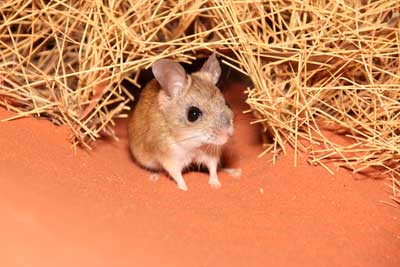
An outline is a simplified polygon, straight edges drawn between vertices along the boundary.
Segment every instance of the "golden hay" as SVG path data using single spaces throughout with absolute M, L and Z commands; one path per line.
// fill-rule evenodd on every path
M 254 84 L 248 91 L 248 104 L 267 134 L 272 135 L 272 144 L 266 144 L 265 153 L 272 150 L 275 156 L 289 144 L 297 151 L 309 151 L 310 163 L 326 166 L 324 162 L 333 161 L 356 172 L 362 172 L 374 167 L 384 170 L 392 179 L 393 199 L 400 203 L 400 185 L 398 180 L 400 169 L 400 4 L 399 0 L 365 1 L 296 0 L 242 1 L 203 0 L 183 1 L 170 0 L 160 1 L 134 0 L 90 1 L 56 0 L 52 1 L 11 0 L 0 4 L 0 104 L 17 112 L 16 118 L 30 115 L 45 116 L 57 124 L 67 124 L 73 132 L 73 143 L 87 146 L 103 133 L 113 135 L 114 118 L 126 116 L 129 101 L 133 100 L 131 92 L 121 84 L 125 79 L 136 85 L 140 71 L 148 67 L 159 58 L 168 57 L 187 62 L 214 49 L 220 52 L 224 63 L 248 75 Z M 350 145 L 337 144 L 328 139 L 322 126 L 351 137 L 353 141 Z

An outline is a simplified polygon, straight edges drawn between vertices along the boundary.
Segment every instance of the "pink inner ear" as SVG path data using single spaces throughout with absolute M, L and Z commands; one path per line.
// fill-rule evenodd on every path
M 155 62 L 152 67 L 152 71 L 156 79 L 160 84 L 162 88 L 169 96 L 173 97 L 179 94 L 185 88 L 187 81 L 186 73 L 182 66 L 178 63 L 172 60 L 168 59 L 162 59 Z
M 221 73 L 221 68 L 219 62 L 216 57 L 216 53 L 214 52 L 207 60 L 202 67 L 200 71 L 206 74 L 206 76 L 210 77 L 212 82 L 212 83 L 216 84 L 218 81 L 220 77 Z

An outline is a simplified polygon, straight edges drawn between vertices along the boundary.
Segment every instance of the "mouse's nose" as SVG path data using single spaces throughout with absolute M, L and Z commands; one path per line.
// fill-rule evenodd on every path
M 220 120 L 223 127 L 227 127 L 227 128 L 231 126 L 232 126 L 233 122 L 232 121 L 232 117 L 227 114 L 225 113 L 227 112 L 222 112 L 220 115 Z
M 232 137 L 233 136 L 234 130 L 233 126 L 232 125 L 228 128 L 227 133 L 229 137 Z
M 224 112 L 222 114 L 221 112 L 220 119 L 222 127 L 225 129 L 226 134 L 230 137 L 232 136 L 234 131 L 233 128 L 233 120 L 232 116 L 228 116 L 230 115 Z

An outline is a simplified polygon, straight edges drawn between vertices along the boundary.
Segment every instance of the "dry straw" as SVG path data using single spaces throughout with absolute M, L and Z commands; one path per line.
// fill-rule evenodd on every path
M 290 144 L 297 152 L 308 151 L 311 164 L 320 164 L 330 171 L 331 162 L 357 172 L 372 175 L 376 169 L 392 177 L 393 200 L 400 203 L 399 163 L 400 157 L 400 2 L 396 0 L 371 1 L 321 0 L 217 1 L 205 0 L 181 1 L 173 0 L 155 1 L 143 0 L 85 1 L 63 0 L 8 0 L 0 3 L 0 104 L 17 113 L 12 119 L 30 115 L 45 116 L 55 123 L 68 125 L 73 133 L 73 143 L 87 146 L 103 134 L 113 135 L 114 120 L 127 114 L 129 101 L 133 99 L 130 91 L 121 84 L 124 79 L 136 85 L 140 71 L 149 67 L 157 58 L 168 57 L 188 62 L 212 49 L 219 51 L 224 63 L 248 75 L 254 84 L 248 91 L 247 103 L 266 133 L 272 137 L 270 143 L 265 145 L 265 152 L 271 151 L 276 155 Z M 348 136 L 346 142 L 333 142 L 331 131 Z

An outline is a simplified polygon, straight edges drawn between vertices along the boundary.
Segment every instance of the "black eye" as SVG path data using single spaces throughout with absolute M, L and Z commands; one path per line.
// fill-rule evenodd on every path
M 187 118 L 189 122 L 193 122 L 197 120 L 202 114 L 202 112 L 198 107 L 192 106 L 188 109 L 187 116 Z
M 231 107 L 229 103 L 225 101 L 226 106 L 230 109 L 231 109 Z

